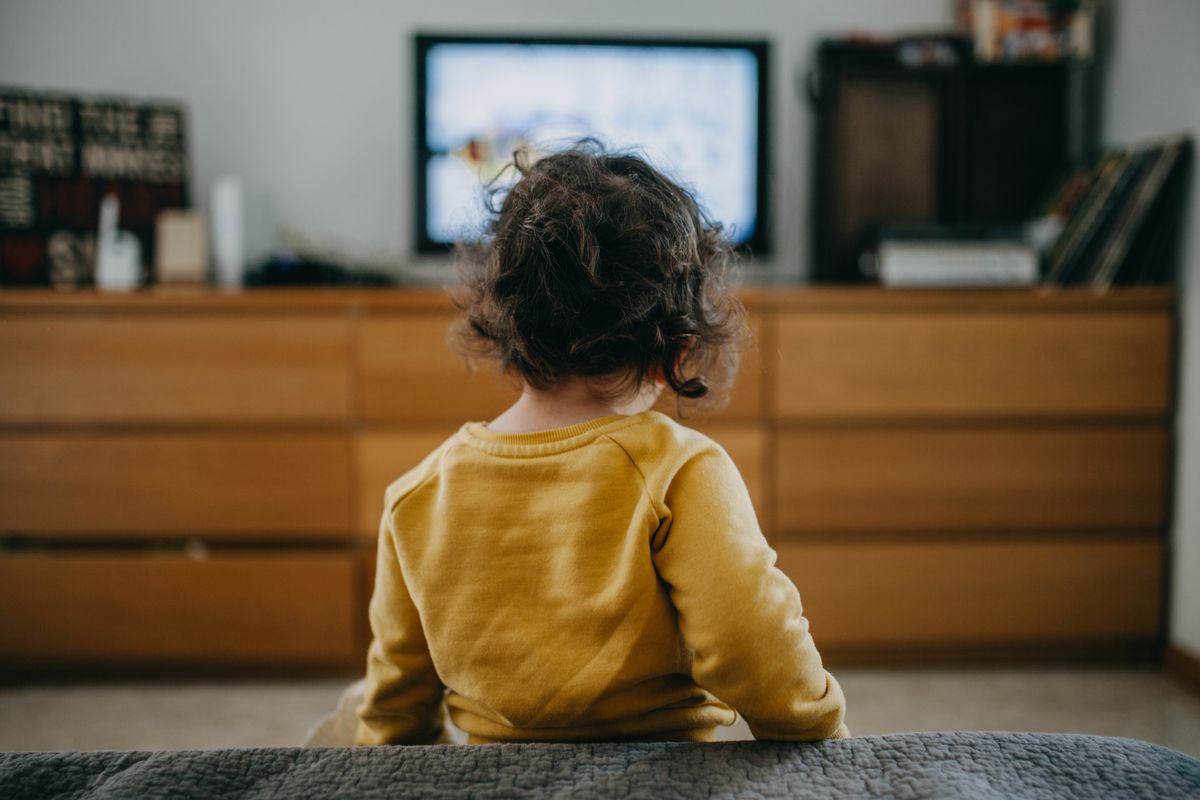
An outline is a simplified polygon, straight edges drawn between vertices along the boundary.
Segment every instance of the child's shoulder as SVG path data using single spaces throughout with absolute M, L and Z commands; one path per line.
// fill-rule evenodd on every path
M 671 464 L 677 467 L 696 458 L 708 455 L 725 455 L 724 449 L 716 442 L 700 431 L 686 425 L 659 411 L 650 411 L 643 414 L 639 424 L 626 426 L 610 434 L 610 438 L 622 446 L 633 460 L 638 463 L 649 462 Z
M 647 490 L 656 501 L 666 502 L 671 493 L 688 492 L 726 492 L 730 487 L 745 486 L 739 470 L 723 447 L 705 434 L 664 414 L 649 411 L 649 417 L 642 423 L 614 432 L 611 437 L 626 453 L 641 475 Z
M 458 436 L 457 432 L 437 446 L 416 465 L 396 479 L 385 490 L 385 503 L 388 510 L 394 509 L 399 502 L 436 477 L 446 452 L 454 446 Z

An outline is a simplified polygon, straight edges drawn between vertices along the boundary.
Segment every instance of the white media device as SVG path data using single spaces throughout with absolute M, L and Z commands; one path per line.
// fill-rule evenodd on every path
M 1038 282 L 1038 256 L 1032 246 L 1019 242 L 982 241 L 886 241 L 880 245 L 878 255 L 879 282 L 888 287 L 919 287 L 1032 286 Z

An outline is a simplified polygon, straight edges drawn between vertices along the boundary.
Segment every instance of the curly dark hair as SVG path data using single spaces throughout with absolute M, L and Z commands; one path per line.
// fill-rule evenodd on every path
M 461 291 L 456 300 L 463 313 L 451 336 L 467 354 L 488 356 L 536 389 L 546 389 L 565 376 L 612 379 L 610 398 L 661 377 L 679 399 L 716 404 L 725 400 L 736 369 L 739 347 L 749 334 L 743 307 L 731 292 L 736 258 L 719 225 L 710 220 L 692 195 L 633 152 L 606 153 L 595 140 L 583 140 L 568 150 L 532 162 L 517 152 L 512 165 L 522 177 L 510 189 L 493 191 L 489 207 L 493 215 L 482 242 L 457 247 Z

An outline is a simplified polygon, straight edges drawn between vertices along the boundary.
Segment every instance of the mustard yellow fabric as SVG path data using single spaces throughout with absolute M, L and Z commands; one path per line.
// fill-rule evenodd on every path
M 733 724 L 739 711 L 760 739 L 814 739 L 845 736 L 843 693 L 823 668 L 793 583 L 774 567 L 775 555 L 762 536 L 744 482 L 727 454 L 710 439 L 653 410 L 637 415 L 608 417 L 553 431 L 508 436 L 470 422 L 387 490 L 379 541 L 376 583 L 369 611 L 373 635 L 356 740 L 361 744 L 432 742 L 442 736 L 442 704 L 473 741 L 639 739 L 709 740 L 717 726 Z

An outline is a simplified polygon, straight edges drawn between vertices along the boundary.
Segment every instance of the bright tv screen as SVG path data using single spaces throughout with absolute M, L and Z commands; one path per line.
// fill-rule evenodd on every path
M 503 171 L 519 148 L 536 155 L 560 150 L 585 137 L 597 138 L 608 149 L 638 151 L 673 178 L 693 191 L 712 219 L 721 222 L 734 242 L 758 253 L 767 251 L 767 125 L 766 106 L 767 44 L 761 41 L 651 40 L 584 38 L 512 38 L 420 35 L 416 39 L 416 241 L 418 252 L 442 251 L 457 241 L 479 240 L 486 224 L 485 185 L 511 186 L 514 170 Z

